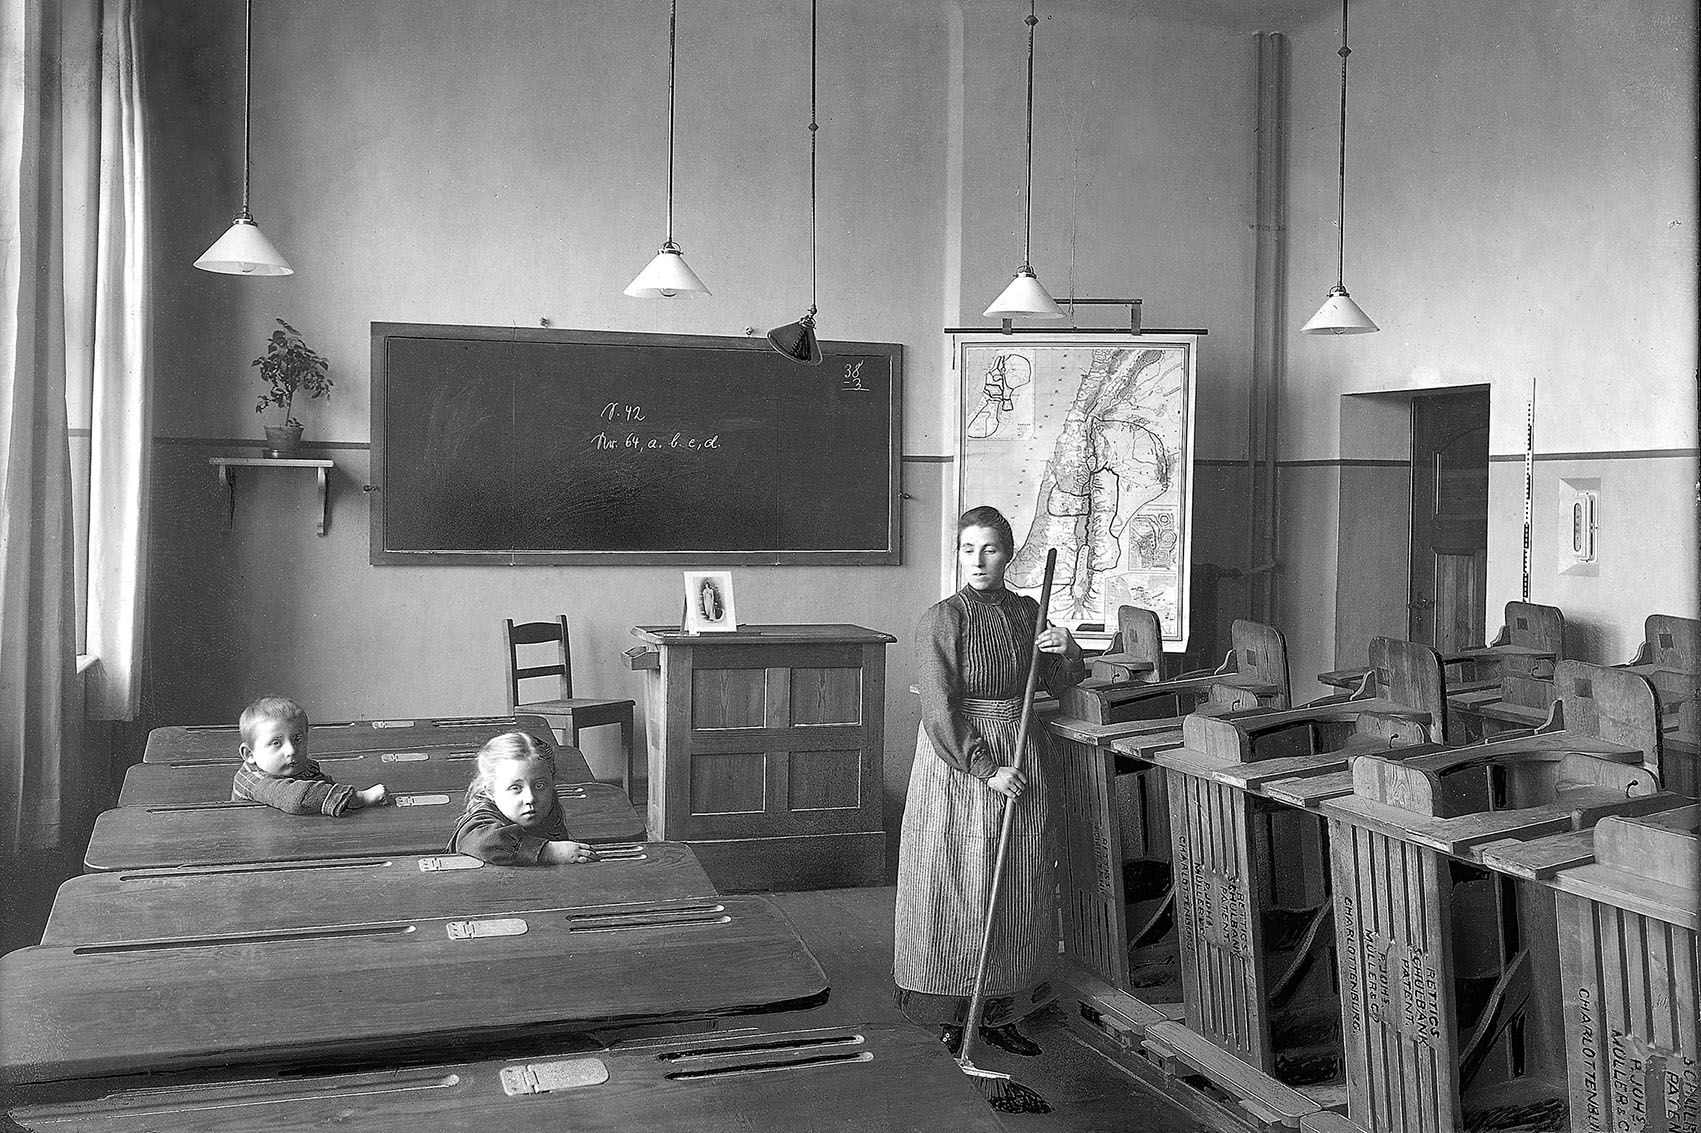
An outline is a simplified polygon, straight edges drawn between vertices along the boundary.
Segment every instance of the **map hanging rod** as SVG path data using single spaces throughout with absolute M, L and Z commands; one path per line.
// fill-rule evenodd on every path
M 1129 327 L 1085 328 L 1072 325 L 1061 329 L 1069 333 L 1086 334 L 1182 334 L 1205 335 L 1208 331 L 1201 329 L 1143 329 L 1141 317 L 1143 298 L 1097 298 L 1069 297 L 1059 305 L 1072 310 L 1077 306 L 1099 305 L 1106 306 L 1127 306 L 1129 314 Z M 1004 318 L 1000 328 L 978 327 L 946 327 L 943 332 L 949 334 L 981 333 L 995 329 L 1004 334 L 1060 334 L 1059 328 L 1031 327 L 1014 328 L 1012 319 Z
M 1007 319 L 1002 327 L 977 326 L 971 327 L 945 327 L 941 333 L 956 335 L 974 335 L 992 333 L 1011 336 L 1022 335 L 1072 334 L 1077 335 L 1130 335 L 1129 329 L 1118 327 L 1013 327 Z M 1132 332 L 1135 336 L 1152 335 L 1183 335 L 1206 336 L 1210 332 L 1202 328 L 1143 328 Z

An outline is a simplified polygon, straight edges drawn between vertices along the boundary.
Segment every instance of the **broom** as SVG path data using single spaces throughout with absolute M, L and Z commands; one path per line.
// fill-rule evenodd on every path
M 975 1066 L 971 1058 L 971 1050 L 984 1009 L 985 988 L 991 942 L 1017 799 L 1007 799 L 1002 817 L 979 955 L 957 1063 L 963 1072 L 979 1082 L 993 1109 L 1010 1113 L 1048 1113 L 1052 1108 L 1039 1094 L 1013 1080 L 1009 1074 Z M 1016 769 L 1022 768 L 1032 717 L 1033 700 L 1037 685 L 1040 653 L 1038 638 L 1045 628 L 1057 552 L 1053 549 L 1048 550 L 1034 636 L 1035 642 L 1030 656 L 1016 744 Z

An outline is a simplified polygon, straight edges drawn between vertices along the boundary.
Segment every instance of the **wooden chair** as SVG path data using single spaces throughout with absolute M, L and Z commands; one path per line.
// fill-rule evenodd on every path
M 569 630 L 566 615 L 551 621 L 518 623 L 505 618 L 509 658 L 508 683 L 508 703 L 510 712 L 522 712 L 550 718 L 559 717 L 572 745 L 578 748 L 580 732 L 586 728 L 614 724 L 619 724 L 624 755 L 622 789 L 630 795 L 633 775 L 634 700 L 628 699 L 577 698 L 573 691 Z M 556 676 L 558 683 L 557 698 L 522 702 L 519 689 L 522 681 Z M 558 651 L 556 660 L 551 664 L 521 665 L 521 647 L 555 643 Z

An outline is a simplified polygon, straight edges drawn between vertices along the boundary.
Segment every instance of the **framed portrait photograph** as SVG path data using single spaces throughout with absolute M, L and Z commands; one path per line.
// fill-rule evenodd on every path
M 735 611 L 731 571 L 683 571 L 685 600 L 682 628 L 686 633 L 725 632 L 735 631 L 738 627 Z

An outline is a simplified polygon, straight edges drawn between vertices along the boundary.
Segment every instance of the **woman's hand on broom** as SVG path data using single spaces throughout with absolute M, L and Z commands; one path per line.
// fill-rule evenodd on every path
M 1051 653 L 1061 653 L 1066 651 L 1073 640 L 1068 630 L 1058 626 L 1050 626 L 1037 635 L 1036 644 L 1040 651 Z
M 1006 766 L 998 769 L 987 781 L 989 788 L 1012 799 L 1018 797 L 1027 786 L 1026 778 L 1021 771 L 1014 767 Z

